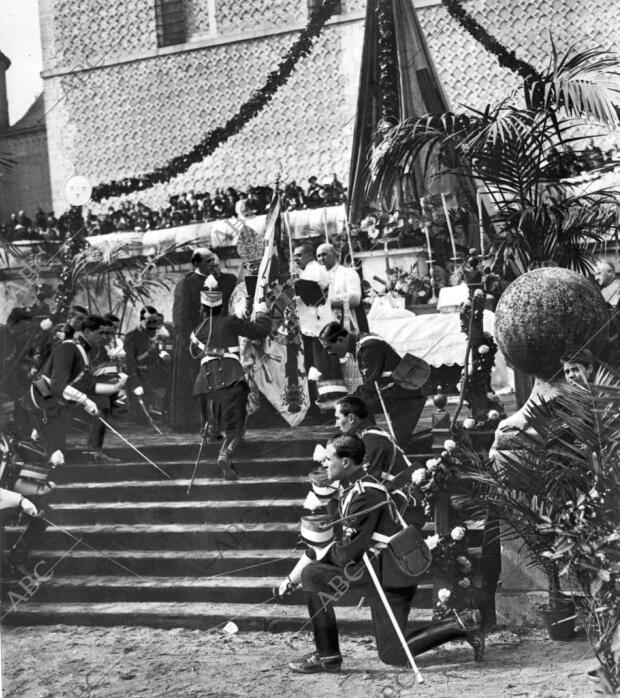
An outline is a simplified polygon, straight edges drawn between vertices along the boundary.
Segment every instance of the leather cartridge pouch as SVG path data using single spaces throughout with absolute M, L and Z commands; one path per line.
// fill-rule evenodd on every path
M 424 540 L 424 537 L 420 530 L 414 526 L 408 526 L 393 537 L 388 544 L 384 552 L 391 557 L 393 561 L 402 573 L 411 577 L 417 577 L 425 573 L 429 567 L 432 561 L 432 555 L 430 550 Z

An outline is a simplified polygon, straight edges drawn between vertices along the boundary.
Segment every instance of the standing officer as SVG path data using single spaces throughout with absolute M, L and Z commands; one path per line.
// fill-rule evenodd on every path
M 234 275 L 221 272 L 217 255 L 207 248 L 198 248 L 193 252 L 191 260 L 194 269 L 176 284 L 174 292 L 173 315 L 173 323 L 175 331 L 175 359 L 172 369 L 170 416 L 170 425 L 174 431 L 189 433 L 199 431 L 198 415 L 192 395 L 193 384 L 200 365 L 189 353 L 191 331 L 202 321 L 200 295 L 206 278 L 211 275 L 217 280 L 219 289 L 222 293 L 222 315 L 227 314 L 229 301 L 236 284 L 236 279 Z
M 157 332 L 159 327 L 158 312 L 153 306 L 146 306 L 140 312 L 140 322 L 137 328 L 127 333 L 125 337 L 124 346 L 128 379 L 127 383 L 128 389 L 133 398 L 135 413 L 140 417 L 139 421 L 143 421 L 142 407 L 134 405 L 138 399 L 142 399 L 147 408 L 160 407 L 163 395 L 167 389 L 171 357 L 169 353 L 163 350 Z
M 249 388 L 240 359 L 239 338 L 264 339 L 271 331 L 271 322 L 266 313 L 266 306 L 259 310 L 254 321 L 221 314 L 223 293 L 218 288 L 217 280 L 210 276 L 206 281 L 201 297 L 203 319 L 191 336 L 191 351 L 200 361 L 200 369 L 195 381 L 193 396 L 201 398 L 203 418 L 207 419 L 214 418 L 223 429 L 225 433 L 218 457 L 218 464 L 226 479 L 233 480 L 238 477 L 232 465 L 232 455 L 244 436 Z M 210 404 L 208 410 L 205 403 L 208 399 Z

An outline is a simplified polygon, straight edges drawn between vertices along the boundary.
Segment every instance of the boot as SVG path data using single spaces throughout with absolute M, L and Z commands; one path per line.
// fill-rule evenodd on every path
M 305 594 L 308 610 L 312 625 L 316 651 L 296 661 L 289 664 L 289 668 L 296 673 L 336 673 L 341 671 L 342 657 L 340 652 L 337 625 L 332 605 L 324 605 L 317 594 L 309 592 Z
M 230 458 L 222 455 L 218 456 L 217 466 L 221 469 L 224 479 L 230 481 L 235 481 L 239 479 L 238 475 Z
M 473 647 L 475 661 L 482 661 L 484 653 L 484 636 L 481 629 L 481 618 L 479 610 L 458 613 L 454 612 L 454 616 L 438 622 L 410 634 L 407 639 L 411 651 L 416 656 L 452 640 L 463 638 Z

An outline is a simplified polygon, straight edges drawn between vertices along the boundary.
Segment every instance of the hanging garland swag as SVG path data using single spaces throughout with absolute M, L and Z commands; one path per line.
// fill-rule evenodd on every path
M 516 57 L 516 53 L 505 48 L 495 37 L 490 34 L 464 9 L 460 0 L 442 0 L 442 4 L 446 7 L 448 12 L 464 29 L 490 53 L 496 56 L 500 65 L 519 75 L 526 81 L 542 80 L 540 73 L 530 64 Z
M 278 89 L 286 83 L 299 60 L 310 53 L 314 41 L 319 35 L 328 19 L 332 16 L 339 0 L 324 0 L 320 8 L 314 13 L 296 41 L 290 48 L 279 64 L 277 69 L 268 74 L 265 84 L 253 94 L 225 124 L 212 130 L 187 153 L 175 157 L 165 165 L 150 172 L 116 181 L 100 184 L 93 189 L 92 200 L 96 202 L 109 198 L 149 188 L 156 184 L 168 181 L 172 178 L 185 172 L 194 164 L 199 162 L 214 152 L 217 148 L 242 130 L 248 122 L 258 115 L 274 96 Z

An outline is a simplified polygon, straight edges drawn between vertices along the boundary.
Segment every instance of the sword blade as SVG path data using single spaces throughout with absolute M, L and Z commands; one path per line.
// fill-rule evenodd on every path
M 415 662 L 409 647 L 402 631 L 395 617 L 391 607 L 379 580 L 373 568 L 367 553 L 363 553 L 363 560 L 387 614 L 392 624 L 394 630 L 410 663 L 416 679 L 418 683 L 424 683 L 421 674 Z
M 167 478 L 171 476 L 158 466 L 141 451 L 126 438 L 115 429 L 105 420 L 99 415 L 98 418 L 104 426 L 120 439 L 133 450 L 142 458 L 156 469 Z
M 158 428 L 148 410 L 143 400 L 138 396 L 138 401 L 146 417 L 150 424 L 159 435 L 162 435 L 162 431 Z
M 207 433 L 208 423 L 206 422 L 204 426 L 203 434 L 200 445 L 196 461 L 194 467 L 191 479 L 189 483 L 187 488 L 186 495 L 189 495 L 192 486 L 195 479 L 196 474 L 202 452 L 205 442 L 207 438 Z

